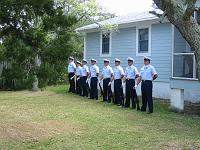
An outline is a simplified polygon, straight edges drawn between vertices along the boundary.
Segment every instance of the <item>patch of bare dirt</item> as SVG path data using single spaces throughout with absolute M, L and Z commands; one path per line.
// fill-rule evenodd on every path
M 53 136 L 61 134 L 65 132 L 74 133 L 76 133 L 80 131 L 80 127 L 74 124 L 61 121 L 53 120 L 49 120 L 51 121 L 39 122 L 41 123 L 35 122 L 18 122 L 10 124 L 8 123 L 0 124 L 0 139 L 6 140 L 19 141 L 27 141 L 38 140 L 44 138 L 53 137 Z

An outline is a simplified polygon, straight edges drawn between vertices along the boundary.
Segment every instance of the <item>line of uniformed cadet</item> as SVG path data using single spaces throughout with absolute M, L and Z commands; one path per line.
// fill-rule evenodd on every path
M 70 56 L 69 60 L 68 71 L 69 84 L 70 82 L 69 92 L 75 93 L 79 95 L 84 97 L 88 97 L 89 99 L 93 99 L 98 100 L 98 83 L 103 94 L 103 101 L 106 102 L 111 103 L 111 99 L 114 104 L 128 108 L 130 107 L 130 101 L 132 106 L 131 108 L 135 110 L 136 106 L 135 99 L 137 98 L 136 87 L 142 82 L 141 86 L 142 96 L 142 104 L 141 111 L 145 112 L 148 105 L 148 112 L 153 114 L 153 107 L 152 90 L 153 86 L 152 81 L 157 78 L 157 73 L 154 67 L 150 64 L 151 60 L 149 57 L 144 57 L 144 64 L 139 73 L 137 68 L 134 65 L 134 59 L 129 57 L 127 60 L 128 64 L 124 71 L 120 64 L 120 60 L 116 58 L 115 61 L 115 66 L 113 70 L 109 65 L 110 61 L 108 59 L 104 59 L 104 66 L 100 75 L 99 71 L 99 67 L 95 64 L 98 62 L 94 59 L 91 59 L 91 64 L 90 69 L 87 65 L 87 60 L 83 59 L 82 62 L 78 61 L 74 62 L 74 58 Z M 114 93 L 112 92 L 111 87 L 111 82 L 114 82 Z M 126 83 L 125 91 L 125 98 L 123 91 L 123 84 Z M 103 81 L 103 87 L 102 89 L 100 82 Z M 90 83 L 88 82 L 90 78 Z

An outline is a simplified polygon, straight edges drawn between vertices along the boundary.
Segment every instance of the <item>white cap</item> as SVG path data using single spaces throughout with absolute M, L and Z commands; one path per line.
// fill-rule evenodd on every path
M 120 59 L 116 58 L 115 57 L 115 62 L 120 62 Z
M 74 58 L 70 56 L 69 59 L 70 60 L 74 60 Z
M 109 62 L 107 63 L 111 62 L 107 59 L 104 59 L 104 62 Z
M 95 58 L 94 60 L 92 57 L 91 62 L 97 62 Z
M 145 60 L 151 61 L 152 59 L 149 57 L 145 56 L 144 59 Z
M 81 61 L 87 63 L 87 61 L 88 60 L 84 59 Z
M 76 61 L 77 64 L 81 64 L 81 62 L 80 61 Z
M 134 59 L 130 57 L 128 57 L 127 60 L 129 61 L 133 61 L 134 63 Z

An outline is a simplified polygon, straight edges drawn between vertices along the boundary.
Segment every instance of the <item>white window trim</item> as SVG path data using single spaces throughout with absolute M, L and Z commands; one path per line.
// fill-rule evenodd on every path
M 111 57 L 112 47 L 112 33 L 110 33 L 109 42 L 109 53 L 107 54 L 102 54 L 102 34 L 104 33 L 100 32 L 100 57 Z
M 172 64 L 172 70 L 171 75 L 173 79 L 177 79 L 190 80 L 198 80 L 196 76 L 196 70 L 197 72 L 196 67 L 196 62 L 194 53 L 190 52 L 186 53 L 174 53 L 175 48 L 174 50 L 175 42 L 174 43 L 175 38 L 175 27 L 172 23 L 172 61 L 171 66 Z M 173 75 L 174 71 L 174 64 L 173 66 L 174 60 L 174 56 L 175 56 L 178 55 L 193 55 L 194 59 L 193 57 L 193 78 L 176 77 L 174 77 L 174 73 Z
M 173 59 L 174 61 L 174 56 L 178 56 L 191 55 L 193 56 L 193 77 L 192 78 L 180 77 L 174 77 L 173 72 L 172 73 L 172 78 L 178 78 L 187 79 L 196 80 L 197 79 L 196 74 L 197 69 L 196 71 L 196 65 L 195 54 L 193 53 L 173 53 Z
M 151 25 L 147 25 L 149 26 L 144 26 L 136 27 L 136 56 L 151 56 L 151 47 L 152 49 L 151 45 L 152 39 L 151 29 Z M 146 53 L 140 53 L 139 50 L 139 29 L 145 29 L 143 28 L 148 28 L 149 30 L 149 34 L 148 32 L 149 36 L 147 37 L 149 37 L 148 42 L 148 52 Z

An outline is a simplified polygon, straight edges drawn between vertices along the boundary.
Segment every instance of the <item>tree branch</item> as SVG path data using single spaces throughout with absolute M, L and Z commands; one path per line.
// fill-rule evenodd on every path
M 196 8 L 195 5 L 197 1 L 198 0 L 185 0 L 185 5 L 187 6 L 185 11 L 184 18 L 190 18 L 190 17 L 194 12 Z

